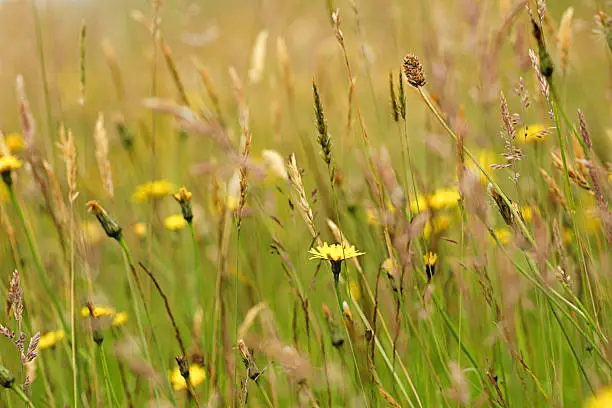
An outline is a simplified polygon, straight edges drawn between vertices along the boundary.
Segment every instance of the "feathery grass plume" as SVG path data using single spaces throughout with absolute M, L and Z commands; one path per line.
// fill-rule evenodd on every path
M 452 388 L 448 390 L 450 398 L 458 402 L 463 406 L 470 406 L 470 387 L 464 372 L 456 361 L 450 361 L 448 365 L 451 376 L 451 380 Z
M 426 79 L 424 73 L 423 67 L 419 59 L 416 55 L 412 54 L 407 54 L 403 60 L 403 67 L 404 73 L 409 84 L 414 87 L 417 88 L 424 86 L 426 83 Z
M 340 325 L 334 320 L 332 312 L 326 304 L 322 304 L 322 309 L 323 315 L 329 332 L 332 345 L 337 348 L 341 347 L 344 343 L 344 339 Z
M 189 224 L 193 221 L 193 213 L 191 201 L 192 199 L 192 193 L 188 191 L 185 187 L 181 187 L 177 193 L 173 195 L 173 198 L 179 203 L 183 217 Z
M 538 45 L 539 67 L 539 71 L 543 77 L 550 81 L 553 73 L 554 67 L 552 60 L 548 52 L 541 26 L 532 16 L 531 21 L 533 30 L 532 32 L 535 39 Z M 540 16 L 540 21 L 544 20 L 543 19 L 543 14 L 540 14 L 540 7 L 538 7 L 538 13 Z M 540 3 L 544 4 L 543 2 Z
M 22 322 L 23 310 L 23 291 L 18 271 L 15 269 L 12 275 L 9 283 L 7 296 L 6 303 L 6 312 L 8 317 L 12 314 L 17 322 L 19 330 L 20 330 Z
M 79 69 L 80 67 L 80 94 L 78 102 L 82 107 L 85 102 L 85 96 L 86 74 L 86 40 L 87 26 L 85 20 L 83 20 L 81 26 L 79 42 L 80 54 Z
M 34 145 L 34 137 L 36 130 L 36 125 L 25 90 L 24 80 L 22 75 L 18 75 L 16 81 L 16 90 L 19 108 L 19 116 L 23 134 L 24 144 L 24 150 L 29 153 L 30 153 Z
M 144 100 L 144 105 L 148 108 L 154 111 L 166 113 L 174 117 L 185 131 L 192 131 L 198 134 L 209 137 L 213 140 L 228 154 L 228 158 L 234 160 L 238 157 L 236 150 L 227 133 L 220 123 L 216 121 L 212 117 L 206 116 L 202 118 L 188 107 L 179 105 L 170 101 L 164 100 L 157 98 L 148 98 Z
M 610 244 L 612 244 L 612 215 L 609 209 L 608 204 L 604 196 L 598 172 L 593 161 L 594 159 L 594 155 L 591 138 L 588 130 L 584 116 L 581 110 L 578 110 L 578 114 L 580 134 L 588 151 L 584 153 L 590 161 L 588 165 L 588 172 L 591 180 L 593 193 L 595 197 L 597 206 L 602 215 L 601 218 L 604 225 L 607 239 Z
M 224 126 L 220 101 L 217 91 L 211 79 L 207 69 L 195 58 L 192 61 L 198 71 L 201 80 L 206 90 L 208 96 L 212 103 L 216 115 L 218 120 L 222 127 Z
M 556 183 L 552 178 L 544 169 L 540 168 L 540 173 L 542 174 L 543 178 L 549 189 L 549 192 L 555 202 L 560 205 L 566 210 L 568 210 L 568 205 L 559 187 Z
M 569 53 L 572 41 L 572 23 L 574 11 L 574 7 L 569 7 L 564 12 L 561 20 L 559 30 L 557 36 L 557 44 L 560 56 L 560 64 L 563 75 L 566 75 L 569 59 Z
M 550 102 L 550 87 L 548 82 L 544 76 L 541 72 L 540 65 L 534 51 L 531 49 L 529 49 L 529 55 L 532 66 L 536 74 L 542 95 L 544 96 L 546 100 Z
M 291 67 L 291 59 L 288 52 L 286 43 L 284 37 L 277 37 L 276 50 L 277 48 L 277 58 L 279 66 L 279 69 L 282 74 L 283 81 L 286 93 L 287 93 L 289 101 L 293 101 L 294 97 L 294 90 L 293 77 Z
M 100 204 L 97 201 L 93 200 L 87 203 L 88 211 L 95 215 L 108 237 L 112 238 L 120 242 L 122 238 L 122 229 L 115 219 L 112 218 Z
M 257 366 L 252 356 L 250 351 L 246 345 L 245 341 L 242 338 L 238 340 L 237 345 L 243 363 L 247 371 L 247 375 L 252 381 L 257 382 L 259 379 L 262 373 Z
M 399 109 L 398 102 L 396 98 L 395 91 L 395 89 L 393 81 L 393 71 L 389 71 L 389 82 L 390 98 L 391 110 L 392 116 L 395 122 L 398 122 L 400 114 Z
M 401 405 L 397 403 L 397 401 L 393 398 L 391 394 L 389 394 L 382 386 L 378 386 L 378 391 L 381 396 L 387 403 L 389 407 L 394 408 L 401 408 Z
M 60 128 L 60 141 L 58 146 L 62 154 L 66 170 L 66 177 L 69 190 L 68 198 L 70 202 L 74 202 L 78 194 L 77 191 L 77 155 L 75 143 L 71 129 L 66 130 L 63 125 Z
M 302 179 L 301 172 L 298 168 L 295 156 L 296 155 L 292 153 L 289 158 L 287 168 L 292 187 L 296 197 L 296 200 L 299 211 L 305 222 L 309 231 L 313 237 L 313 238 L 318 237 L 314 223 L 314 217 L 313 212 L 308 202 Z
M 242 165 L 240 169 L 240 193 L 237 211 L 237 228 L 240 230 L 243 218 L 243 214 L 248 195 L 248 163 L 252 141 L 252 134 L 250 131 L 248 123 L 248 109 L 245 113 L 244 121 L 242 124 L 243 128 L 244 144 L 242 155 Z
M 315 110 L 315 118 L 318 135 L 317 140 L 322 150 L 322 157 L 330 172 L 330 178 L 333 178 L 332 161 L 332 147 L 331 138 L 329 134 L 323 107 L 316 83 L 317 82 L 313 79 L 312 85 Z
M 58 215 L 58 218 L 61 224 L 63 224 L 68 220 L 68 215 L 65 203 L 62 194 L 61 188 L 55 173 L 53 169 L 49 163 L 45 160 L 43 160 L 42 165 L 45 171 L 51 192 L 51 195 L 53 199 L 53 204 L 54 208 Z
M 612 52 L 612 17 L 608 15 L 602 9 L 596 13 L 594 17 L 595 23 L 596 28 L 593 30 L 596 35 L 601 38 L 605 41 L 610 51 Z
M 189 101 L 186 95 L 185 88 L 181 79 L 175 62 L 172 56 L 172 53 L 169 47 L 166 43 L 162 38 L 160 42 L 160 47 L 162 52 L 171 77 L 174 84 L 177 90 L 181 104 L 185 106 L 190 106 Z
M 506 161 L 504 164 L 494 164 L 492 167 L 496 169 L 509 168 L 517 161 L 522 159 L 523 155 L 520 149 L 516 147 L 514 143 L 516 136 L 516 130 L 515 125 L 517 121 L 516 116 L 510 114 L 506 98 L 502 90 L 500 92 L 500 102 L 502 119 L 505 129 L 505 133 L 501 131 L 501 136 L 504 142 L 505 151 L 502 155 Z M 515 172 L 512 178 L 517 183 L 519 174 Z
M 261 80 L 264 72 L 266 55 L 268 35 L 268 31 L 266 29 L 262 29 L 258 34 L 256 38 L 255 43 L 252 50 L 251 56 L 250 67 L 248 73 L 249 80 L 253 84 L 258 84 Z
M 108 156 L 109 150 L 107 133 L 104 124 L 104 117 L 102 113 L 99 113 L 95 128 L 94 135 L 95 148 L 96 148 L 95 154 L 101 178 L 105 189 L 111 198 L 114 196 L 114 186 L 111 165 Z
M 572 167 L 568 164 L 567 169 L 567 173 L 571 182 L 575 184 L 579 187 L 587 191 L 592 191 L 591 187 L 585 177 L 578 171 Z M 554 150 L 551 154 L 552 162 L 555 167 L 562 172 L 564 171 L 565 167 L 563 163 L 562 159 Z
M 404 85 L 404 78 L 402 72 L 400 68 L 398 75 L 398 99 L 399 111 L 403 120 L 405 121 L 406 119 L 406 99 Z
M 111 78 L 119 101 L 123 101 L 125 94 L 122 77 L 121 75 L 115 50 L 109 40 L 106 39 L 102 41 L 102 47 L 105 58 L 111 74 Z

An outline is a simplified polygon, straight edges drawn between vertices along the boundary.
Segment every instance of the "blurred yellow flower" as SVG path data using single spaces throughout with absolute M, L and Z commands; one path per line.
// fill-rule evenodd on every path
M 595 395 L 588 399 L 585 404 L 583 408 L 608 408 L 612 407 L 612 386 L 607 386 Z
M 511 242 L 513 236 L 512 232 L 509 228 L 503 227 L 499 228 L 494 229 L 494 232 L 501 244 L 506 245 Z
M 423 256 L 426 267 L 427 266 L 433 267 L 436 263 L 438 258 L 438 255 L 437 254 L 430 251 L 430 252 L 426 254 Z
M 527 125 L 518 129 L 515 140 L 519 143 L 526 144 L 544 142 L 549 132 L 549 128 L 541 124 L 530 124 L 532 125 Z
M 41 350 L 53 347 L 60 341 L 64 339 L 65 335 L 64 330 L 60 330 L 56 331 L 51 331 L 46 333 L 40 337 L 38 345 L 39 349 Z
M 142 222 L 138 222 L 133 225 L 133 230 L 135 234 L 138 238 L 143 239 L 146 237 L 147 233 L 147 225 Z
M 0 157 L 0 175 L 3 175 L 9 173 L 22 167 L 23 162 L 15 156 L 9 155 L 7 156 Z
M 138 202 L 142 202 L 151 199 L 157 199 L 165 197 L 171 194 L 175 190 L 175 186 L 171 183 L 166 180 L 156 180 L 145 183 L 140 185 L 136 187 L 133 197 L 134 201 Z
M 452 208 L 456 206 L 460 197 L 459 191 L 455 188 L 448 189 L 438 189 L 433 194 L 428 197 L 419 194 L 416 200 L 411 200 L 410 207 L 413 212 L 418 212 L 430 208 L 436 210 L 447 208 Z
M 103 230 L 99 226 L 97 222 L 84 220 L 81 225 L 83 236 L 86 242 L 93 245 L 98 243 L 104 236 Z
M 492 178 L 494 174 L 492 171 L 491 165 L 497 163 L 500 156 L 493 151 L 489 149 L 482 149 L 478 154 L 478 163 Z M 473 173 L 478 176 L 481 182 L 486 185 L 489 181 L 485 175 L 478 168 L 471 160 L 467 160 L 466 163 L 467 168 Z
M 191 385 L 195 387 L 202 383 L 206 378 L 206 372 L 204 368 L 199 365 L 191 364 L 189 368 L 189 377 Z M 183 390 L 187 389 L 187 384 L 185 380 L 182 376 L 178 367 L 173 370 L 169 372 L 169 378 L 175 391 Z
M 449 227 L 450 223 L 450 218 L 445 214 L 438 214 L 431 219 L 427 222 L 424 228 L 423 233 L 425 239 L 429 239 L 432 234 L 438 234 L 443 232 Z
M 182 230 L 186 225 L 187 227 L 187 222 L 181 214 L 175 214 L 169 216 L 165 218 L 164 223 L 165 228 L 171 231 L 178 231 Z
M 366 253 L 356 250 L 354 246 L 349 246 L 337 244 L 327 245 L 329 244 L 325 242 L 322 246 L 318 246 L 315 248 L 311 248 L 308 252 L 312 255 L 310 259 L 322 259 L 332 261 L 341 261 L 347 259 L 353 258 L 364 254 Z
M 113 308 L 105 306 L 94 306 L 93 309 L 93 317 L 113 316 L 115 314 L 115 310 Z M 81 309 L 81 316 L 83 317 L 87 317 L 91 316 L 89 307 L 85 306 L 84 305 Z
M 593 234 L 598 233 L 601 229 L 601 219 L 597 208 L 591 208 L 585 211 L 586 226 L 589 233 Z
M 6 135 L 4 139 L 5 143 L 11 154 L 15 154 L 21 152 L 24 147 L 24 140 L 22 135 L 18 133 L 11 133 Z
M 114 317 L 112 322 L 112 326 L 121 326 L 127 323 L 128 319 L 128 316 L 126 312 L 118 312 Z

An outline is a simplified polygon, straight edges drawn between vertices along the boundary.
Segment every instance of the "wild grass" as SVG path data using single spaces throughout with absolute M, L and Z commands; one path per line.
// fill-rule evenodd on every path
M 0 322 L 0 407 L 290 406 L 323 407 L 609 407 L 612 401 L 611 295 L 612 247 L 612 125 L 609 120 L 612 89 L 612 11 L 606 2 L 523 0 L 478 1 L 224 2 L 42 2 L 32 1 L 0 3 L 3 58 L 0 80 L 11 90 L 0 97 L 0 291 L 6 294 L 6 311 Z

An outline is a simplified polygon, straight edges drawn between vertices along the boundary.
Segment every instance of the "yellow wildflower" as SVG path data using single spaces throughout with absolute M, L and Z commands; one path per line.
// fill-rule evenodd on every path
M 133 194 L 134 201 L 141 202 L 151 199 L 159 199 L 167 196 L 171 194 L 175 189 L 174 185 L 166 180 L 156 180 L 145 183 L 138 186 Z
M 597 208 L 592 208 L 585 211 L 586 226 L 588 231 L 593 234 L 598 233 L 601 229 L 601 219 Z
M 4 175 L 9 173 L 22 167 L 23 162 L 15 156 L 9 155 L 7 156 L 0 157 L 0 175 L 4 176 Z
M 105 306 L 95 306 L 91 309 L 93 309 L 93 317 L 113 316 L 115 314 L 115 310 L 113 308 Z M 89 307 L 85 306 L 83 306 L 81 310 L 81 316 L 83 317 L 87 317 L 91 316 L 90 309 Z
M 347 259 L 353 258 L 364 254 L 366 253 L 356 250 L 354 246 L 349 246 L 337 244 L 327 245 L 329 244 L 325 242 L 322 246 L 317 246 L 315 250 L 315 248 L 311 248 L 308 252 L 312 255 L 310 259 L 322 259 L 332 261 L 341 261 Z
M 103 237 L 103 231 L 99 227 L 96 222 L 85 220 L 87 221 L 83 221 L 81 227 L 85 241 L 89 244 L 93 245 L 98 243 Z
M 612 407 L 612 386 L 607 386 L 595 395 L 588 399 L 585 404 L 583 408 L 608 408 Z
M 60 341 L 64 339 L 65 335 L 64 330 L 59 330 L 57 331 L 52 331 L 48 332 L 43 335 L 41 335 L 39 340 L 38 347 L 41 350 L 53 347 Z
M 411 200 L 410 207 L 413 212 L 423 211 L 425 209 L 430 208 L 436 210 L 447 208 L 452 208 L 456 206 L 460 198 L 459 192 L 456 188 L 449 189 L 438 189 L 431 195 L 427 197 L 419 194 L 416 200 Z
M 443 214 L 437 215 L 427 222 L 424 228 L 423 233 L 425 239 L 429 239 L 432 234 L 438 234 L 444 232 L 448 228 L 450 223 L 450 219 L 447 215 Z
M 424 260 L 425 266 L 428 282 L 431 280 L 435 272 L 435 265 L 439 256 L 437 254 L 430 251 L 430 252 L 426 254 L 423 256 Z
M 206 378 L 206 370 L 199 365 L 191 364 L 189 368 L 189 377 L 191 385 L 195 387 L 202 383 Z M 173 387 L 175 391 L 183 390 L 187 389 L 187 384 L 185 380 L 182 376 L 178 367 L 173 370 L 169 372 L 169 377 Z
M 127 313 L 125 312 L 118 312 L 114 317 L 112 322 L 112 326 L 121 326 L 127 323 L 128 317 Z
M 24 140 L 22 135 L 18 133 L 11 133 L 6 135 L 4 139 L 5 143 L 11 154 L 15 154 L 21 152 L 24 147 Z
M 544 142 L 549 132 L 549 128 L 541 124 L 530 124 L 532 125 L 527 125 L 521 128 L 517 131 L 515 140 L 519 143 L 526 144 L 537 143 Z
M 184 228 L 187 224 L 187 222 L 182 215 L 178 214 L 173 215 L 169 216 L 164 220 L 164 224 L 165 228 L 171 231 L 179 231 Z
M 142 222 L 138 222 L 133 225 L 133 230 L 135 234 L 138 238 L 143 239 L 146 237 L 147 233 L 147 225 Z
M 509 243 L 512 239 L 513 235 L 510 229 L 505 227 L 500 227 L 502 228 L 495 228 L 494 232 L 501 244 L 505 245 Z

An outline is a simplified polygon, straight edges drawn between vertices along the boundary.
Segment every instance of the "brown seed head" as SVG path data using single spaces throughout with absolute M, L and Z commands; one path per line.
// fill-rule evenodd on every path
M 407 54 L 404 58 L 403 63 L 403 67 L 408 83 L 413 86 L 418 88 L 424 86 L 426 82 L 422 64 L 417 56 L 413 54 Z

